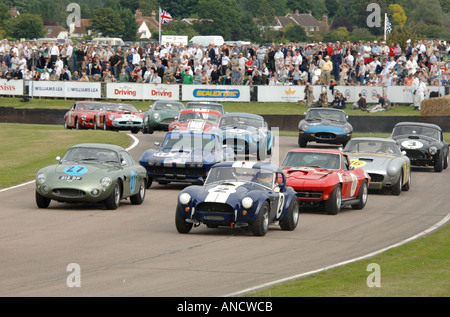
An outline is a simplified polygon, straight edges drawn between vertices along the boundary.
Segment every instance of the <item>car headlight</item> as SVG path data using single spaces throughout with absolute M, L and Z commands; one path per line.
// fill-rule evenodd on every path
M 257 133 L 256 133 L 252 135 L 252 138 L 253 142 L 257 143 L 258 142 L 261 140 L 261 135 Z
M 343 133 L 347 134 L 351 132 L 350 128 L 348 127 L 344 127 L 343 129 Z
M 251 208 L 253 204 L 253 200 L 249 197 L 246 197 L 242 199 L 242 206 L 247 209 Z
M 160 114 L 158 113 L 153 113 L 152 116 L 155 120 L 159 120 L 160 118 Z
M 183 193 L 179 196 L 179 200 L 181 204 L 186 205 L 190 202 L 191 198 L 191 196 L 187 193 Z
M 434 146 L 433 146 L 429 148 L 429 152 L 431 155 L 435 155 L 437 152 L 437 148 Z
M 84 122 L 86 119 L 86 115 L 82 115 L 81 118 Z
M 101 186 L 105 188 L 110 186 L 112 182 L 112 181 L 111 177 L 107 176 L 103 177 L 100 181 Z
M 43 184 L 46 180 L 46 175 L 42 173 L 39 173 L 36 178 L 36 179 L 39 184 Z
M 176 125 L 175 124 L 172 128 L 172 130 L 178 130 L 178 126 Z
M 306 131 L 309 130 L 309 125 L 307 124 L 302 124 L 300 127 L 300 128 L 302 131 Z
M 115 116 L 111 114 L 112 115 L 110 115 L 107 117 L 111 120 L 114 120 L 115 118 Z

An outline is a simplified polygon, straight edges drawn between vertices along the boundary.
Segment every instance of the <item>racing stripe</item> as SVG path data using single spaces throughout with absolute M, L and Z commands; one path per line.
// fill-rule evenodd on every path
M 253 165 L 257 163 L 256 162 L 240 161 L 235 161 L 237 162 L 233 163 L 232 167 L 237 168 L 253 168 Z
M 246 183 L 244 182 L 233 182 L 232 185 L 219 185 L 215 187 L 208 190 L 209 193 L 205 199 L 205 202 L 209 202 L 226 203 L 226 202 L 228 198 L 231 194 L 236 192 L 236 188 Z

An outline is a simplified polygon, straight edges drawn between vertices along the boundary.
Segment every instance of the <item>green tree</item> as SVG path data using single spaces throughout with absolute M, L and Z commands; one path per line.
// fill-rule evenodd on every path
M 306 41 L 307 37 L 307 35 L 304 28 L 298 25 L 290 24 L 288 24 L 284 29 L 284 37 L 289 41 L 294 41 L 301 42 Z
M 136 22 L 135 16 L 131 11 L 130 9 L 121 9 L 119 12 L 120 18 L 124 24 L 124 28 L 120 34 L 120 37 L 124 40 L 129 41 L 133 41 L 136 39 L 137 29 L 138 31 L 138 26 Z
M 338 28 L 331 31 L 326 34 L 323 39 L 326 42 L 333 41 L 340 41 L 341 43 L 346 41 L 350 40 L 350 33 L 347 29 L 346 27 L 338 27 Z
M 404 26 L 407 20 L 407 17 L 403 8 L 403 7 L 397 4 L 393 4 L 389 5 L 389 12 L 392 17 L 392 21 L 394 25 L 398 25 L 401 29 Z
M 120 14 L 115 10 L 109 7 L 94 10 L 92 21 L 91 30 L 95 33 L 101 34 L 106 37 L 116 37 L 120 36 L 124 33 L 125 25 L 121 18 Z
M 30 39 L 43 37 L 45 33 L 44 25 L 40 16 L 36 14 L 24 13 L 26 14 L 21 14 L 15 18 L 11 18 L 5 22 L 5 29 L 7 36 L 9 36 L 17 39 L 22 38 Z

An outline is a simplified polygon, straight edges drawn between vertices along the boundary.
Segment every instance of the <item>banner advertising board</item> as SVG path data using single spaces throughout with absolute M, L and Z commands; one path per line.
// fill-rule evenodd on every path
M 250 86 L 217 85 L 182 85 L 182 101 L 209 101 L 222 102 L 226 101 L 235 102 L 250 102 Z

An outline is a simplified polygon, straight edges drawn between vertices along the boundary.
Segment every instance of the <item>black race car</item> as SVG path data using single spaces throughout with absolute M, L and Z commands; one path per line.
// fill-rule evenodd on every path
M 405 151 L 411 162 L 411 166 L 433 166 L 436 172 L 440 172 L 448 167 L 448 159 L 449 145 L 444 141 L 442 129 L 438 125 L 434 124 L 414 122 L 402 122 L 395 125 L 391 136 L 397 143 L 400 147 L 401 151 Z

